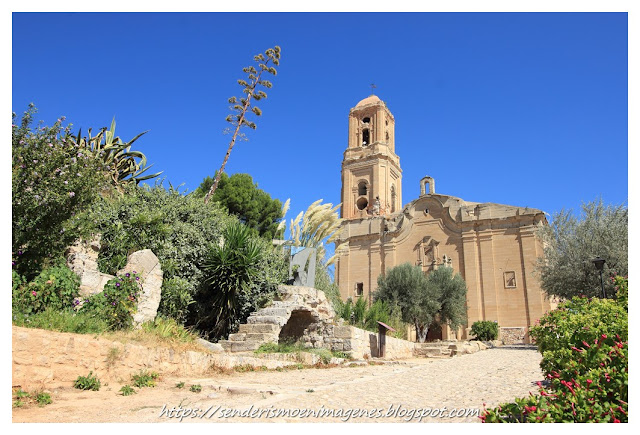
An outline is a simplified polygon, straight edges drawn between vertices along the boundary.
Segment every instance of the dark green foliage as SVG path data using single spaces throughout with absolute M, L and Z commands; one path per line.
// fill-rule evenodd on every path
M 93 375 L 91 370 L 87 376 L 79 376 L 74 383 L 74 388 L 84 390 L 99 391 L 100 387 L 101 387 L 101 383 L 99 379 Z
M 466 301 L 467 289 L 465 281 L 459 273 L 453 274 L 453 269 L 449 267 L 440 267 L 427 275 L 427 285 L 433 287 L 439 295 L 441 306 L 437 320 L 441 327 L 447 324 L 453 331 L 457 331 L 458 327 L 466 323 L 467 319 L 467 308 Z
M 499 329 L 499 324 L 495 321 L 477 321 L 472 324 L 470 333 L 473 335 L 475 340 L 484 341 L 489 341 L 498 339 Z
M 101 243 L 102 247 L 98 261 L 101 272 L 114 274 L 125 266 L 129 254 L 139 249 L 151 249 L 160 260 L 163 273 L 163 284 L 160 314 L 184 321 L 188 307 L 196 291 L 204 278 L 199 266 L 203 263 L 209 242 L 220 240 L 223 226 L 232 219 L 216 204 L 203 205 L 202 201 L 192 196 L 181 195 L 177 190 L 156 185 L 152 188 L 130 186 L 126 188 L 126 194 L 102 201 L 94 209 L 92 217 L 95 222 L 95 232 L 102 234 Z
M 345 320 L 350 324 L 360 328 L 374 332 L 378 332 L 378 321 L 386 324 L 396 330 L 388 333 L 395 338 L 406 338 L 406 325 L 402 320 L 402 316 L 399 307 L 382 300 L 375 301 L 368 309 L 365 298 L 359 298 L 354 305 L 350 297 L 346 302 L 342 302 L 337 306 L 336 315 Z
M 282 205 L 278 199 L 272 199 L 268 193 L 258 188 L 249 174 L 236 173 L 230 176 L 223 172 L 220 179 L 219 184 L 211 200 L 226 208 L 230 214 L 237 216 L 242 223 L 255 230 L 262 237 L 268 240 L 283 237 L 283 230 L 277 231 L 279 221 L 282 217 Z M 204 197 L 209 191 L 214 181 L 212 177 L 206 177 L 193 194 L 198 197 Z
M 199 292 L 195 295 L 195 318 L 193 324 L 211 338 L 226 336 L 240 321 L 257 308 L 257 304 L 263 304 L 268 301 L 278 283 L 282 282 L 283 264 L 278 267 L 278 258 L 273 259 L 272 249 L 266 241 L 253 236 L 249 228 L 238 222 L 232 222 L 224 231 L 221 241 L 210 246 L 202 266 L 205 278 Z M 269 254 L 273 260 L 271 266 L 267 260 Z
M 530 334 L 536 341 L 543 356 L 541 367 L 547 379 L 547 385 L 538 382 L 539 395 L 532 395 L 484 412 L 481 418 L 487 422 L 628 422 L 628 318 L 626 304 L 628 281 L 618 276 L 614 281 L 619 296 L 618 300 L 591 299 L 576 297 L 563 304 L 540 319 L 539 325 L 531 328 Z
M 539 234 L 543 241 L 544 255 L 537 264 L 542 289 L 549 295 L 568 299 L 581 295 L 602 297 L 600 275 L 592 261 L 595 257 L 603 257 L 606 261 L 604 266 L 605 290 L 609 298 L 614 295 L 613 285 L 607 278 L 615 275 L 626 276 L 628 272 L 628 209 L 623 205 L 604 205 L 602 199 L 584 204 L 578 217 L 569 210 L 554 214 L 551 225 L 541 227 Z
M 395 303 L 400 307 L 403 321 L 414 325 L 419 342 L 424 342 L 430 326 L 442 306 L 439 295 L 435 287 L 427 285 L 427 280 L 420 266 L 413 266 L 407 262 L 389 270 L 385 276 L 381 275 L 378 279 L 378 288 L 375 294 L 375 298 L 391 303 Z
M 189 306 L 194 303 L 189 282 L 185 279 L 175 276 L 163 281 L 161 299 L 158 311 L 158 315 L 174 319 L 181 324 L 184 324 L 188 315 Z
M 136 311 L 139 298 L 142 288 L 142 284 L 139 277 L 136 273 L 126 273 L 126 275 L 117 277 L 107 282 L 102 292 L 91 296 L 82 306 L 81 311 L 82 312 L 94 315 L 98 318 L 104 320 L 109 325 L 109 329 L 113 330 L 126 329 L 131 327 L 133 323 L 133 315 Z
M 65 265 L 63 260 L 60 260 L 52 266 L 45 268 L 35 279 L 28 283 L 14 271 L 12 278 L 12 307 L 14 314 L 30 315 L 41 312 L 48 308 L 55 310 L 60 310 L 72 307 L 73 299 L 78 295 L 80 282 L 76 274 Z
M 61 118 L 51 127 L 31 128 L 36 108 L 32 104 L 22 117 L 20 125 L 16 125 L 16 116 L 13 114 L 12 139 L 12 254 L 15 270 L 30 280 L 53 260 L 62 256 L 66 248 L 73 243 L 78 236 L 87 232 L 86 220 L 79 218 L 97 198 L 99 193 L 108 186 L 106 170 L 101 161 L 88 155 L 83 148 L 76 146 L 66 138 L 70 131 L 70 126 L 63 127 Z
M 453 330 L 466 322 L 466 284 L 459 274 L 453 275 L 452 269 L 447 267 L 440 267 L 425 277 L 420 266 L 413 266 L 407 262 L 388 271 L 386 275 L 378 277 L 378 289 L 375 295 L 376 300 L 383 300 L 399 307 L 403 321 L 414 325 L 419 342 L 424 342 L 430 327 L 436 320 L 440 327 L 449 324 Z

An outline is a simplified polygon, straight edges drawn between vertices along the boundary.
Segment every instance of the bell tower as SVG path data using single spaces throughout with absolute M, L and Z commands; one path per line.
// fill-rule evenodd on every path
M 373 94 L 358 103 L 349 113 L 349 126 L 348 147 L 344 153 L 342 168 L 342 198 L 341 217 L 345 219 L 359 219 L 400 212 L 402 207 L 401 172 L 399 158 L 395 153 L 394 118 L 384 102 Z

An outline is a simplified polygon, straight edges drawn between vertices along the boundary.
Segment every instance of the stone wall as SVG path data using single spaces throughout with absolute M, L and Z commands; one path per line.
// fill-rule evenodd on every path
M 179 352 L 168 348 L 150 347 L 129 343 L 123 343 L 89 335 L 73 334 L 12 326 L 12 385 L 27 390 L 46 388 L 71 387 L 78 376 L 86 376 L 91 370 L 103 382 L 129 382 L 130 376 L 144 369 L 153 370 L 163 374 L 177 374 L 184 376 L 205 374 L 214 366 L 228 369 L 236 366 L 247 365 L 258 367 L 276 368 L 296 364 L 296 361 L 282 361 L 261 359 L 251 356 L 191 351 Z
M 524 327 L 500 327 L 499 338 L 504 344 L 522 344 L 526 342 L 526 332 Z
M 334 351 L 341 351 L 349 354 L 354 358 L 358 359 L 374 357 L 378 357 L 378 334 L 351 326 L 347 325 L 326 325 L 323 334 L 323 346 Z M 415 343 L 397 338 L 386 336 L 385 341 L 385 359 L 400 359 L 413 357 L 413 351 Z

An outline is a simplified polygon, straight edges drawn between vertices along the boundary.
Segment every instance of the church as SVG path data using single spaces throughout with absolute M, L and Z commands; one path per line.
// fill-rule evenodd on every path
M 348 146 L 344 153 L 342 168 L 341 216 L 344 220 L 336 241 L 335 279 L 343 299 L 365 298 L 372 304 L 378 277 L 393 267 L 407 262 L 420 266 L 426 274 L 442 266 L 452 267 L 455 273 L 460 273 L 467 283 L 467 324 L 458 331 L 451 331 L 448 327 L 434 328 L 429 332 L 428 339 L 469 338 L 470 325 L 479 320 L 498 321 L 502 338 L 511 343 L 529 342 L 528 329 L 552 306 L 542 290 L 534 272 L 538 256 L 542 256 L 542 245 L 536 234 L 538 226 L 547 224 L 544 212 L 538 209 L 489 203 L 470 202 L 453 196 L 436 193 L 435 180 L 427 175 L 420 181 L 420 196 L 402 207 L 402 172 L 399 158 L 395 151 L 394 118 L 384 102 L 372 94 L 350 110 L 348 121 Z

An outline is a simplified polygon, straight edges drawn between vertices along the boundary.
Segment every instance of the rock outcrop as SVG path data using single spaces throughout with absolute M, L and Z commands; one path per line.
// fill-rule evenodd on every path
M 128 259 L 126 266 L 118 272 L 118 275 L 135 272 L 140 276 L 142 283 L 142 291 L 139 297 L 137 312 L 133 316 L 134 324 L 140 324 L 146 321 L 155 319 L 161 298 L 161 290 L 163 279 L 163 274 L 158 257 L 148 248 L 131 254 Z M 97 262 L 100 249 L 100 238 L 96 237 L 91 242 L 78 241 L 68 249 L 66 255 L 68 267 L 80 277 L 80 296 L 88 296 L 102 292 L 106 283 L 110 280 L 115 278 L 115 276 L 99 272 Z

